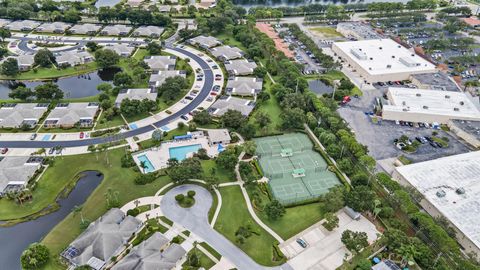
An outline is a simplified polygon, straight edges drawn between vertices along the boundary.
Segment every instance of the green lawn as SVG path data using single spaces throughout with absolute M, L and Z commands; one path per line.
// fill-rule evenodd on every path
M 253 188 L 248 188 L 248 193 L 258 217 L 285 240 L 290 238 L 314 224 L 321 220 L 324 214 L 321 208 L 321 203 L 314 203 L 298 206 L 286 208 L 286 214 L 277 220 L 273 221 L 267 217 L 267 216 L 263 211 L 264 206 L 270 202 L 270 200 L 266 193 L 262 192 L 258 186 Z M 258 194 L 260 201 L 258 201 L 258 197 L 251 195 L 254 193 Z
M 9 77 L 0 75 L 0 79 L 4 79 L 27 80 L 31 80 L 50 79 L 55 78 L 72 76 L 92 72 L 98 69 L 97 62 L 92 62 L 84 65 L 80 65 L 75 67 L 70 67 L 62 69 L 56 69 L 55 67 L 47 68 L 38 68 L 30 70 L 26 72 L 19 73 L 16 77 Z
M 342 37 L 342 35 L 333 28 L 331 27 L 314 27 L 309 29 L 315 32 L 319 33 L 325 36 L 326 37 Z
M 201 267 L 205 268 L 203 269 L 208 269 L 212 268 L 215 264 L 215 262 L 213 261 L 202 252 L 199 250 L 191 249 L 186 256 L 188 258 L 191 254 L 195 252 L 199 259 L 199 261 L 200 267 L 196 268 L 187 268 L 190 269 L 198 269 Z M 184 267 L 188 266 L 188 260 L 181 266 Z
M 215 229 L 240 248 L 254 260 L 261 265 L 270 266 L 280 265 L 284 261 L 273 261 L 272 259 L 274 252 L 274 245 L 276 245 L 276 240 L 259 226 L 251 217 L 246 207 L 245 202 L 240 189 L 238 186 L 232 186 L 228 187 L 222 187 L 220 190 L 222 197 L 222 207 L 217 221 L 215 225 Z M 243 244 L 236 243 L 235 233 L 240 226 L 247 227 L 249 225 L 254 232 Z
M 237 181 L 235 175 L 233 171 L 229 171 L 225 169 L 216 166 L 216 164 L 214 160 L 205 160 L 200 163 L 202 163 L 202 167 L 204 171 L 205 176 L 209 176 L 209 177 L 213 176 L 211 172 L 212 172 L 212 168 L 215 168 L 215 175 L 219 180 L 220 183 L 231 182 Z
M 76 180 L 75 176 L 79 173 L 86 170 L 97 170 L 104 173 L 104 179 L 83 205 L 83 211 L 84 217 L 92 221 L 96 219 L 107 211 L 104 194 L 110 188 L 119 192 L 119 200 L 121 205 L 136 198 L 153 195 L 158 190 L 170 181 L 168 177 L 161 177 L 150 184 L 144 185 L 135 185 L 133 180 L 138 173 L 134 172 L 131 168 L 120 168 L 120 160 L 125 150 L 121 148 L 107 152 L 110 163 L 110 165 L 106 164 L 105 153 L 98 154 L 98 161 L 95 154 L 88 154 L 73 156 L 65 156 L 56 160 L 54 166 L 48 169 L 33 194 L 34 198 L 33 202 L 29 203 L 24 206 L 20 206 L 5 200 L 0 200 L 1 219 L 8 217 L 13 218 L 27 215 L 37 211 L 53 203 L 57 195 L 65 187 L 73 184 Z M 79 225 L 80 221 L 80 214 L 74 217 L 71 213 L 51 231 L 42 241 L 50 250 L 53 255 L 51 260 L 45 269 L 66 269 L 60 263 L 57 256 L 63 249 L 81 233 Z M 71 169 L 66 170 L 67 167 Z
M 256 110 L 252 114 L 249 119 L 250 123 L 255 123 L 255 115 L 261 111 L 266 112 L 270 116 L 271 122 L 267 127 L 266 130 L 262 130 L 259 126 L 257 126 L 256 133 L 257 136 L 265 134 L 265 132 L 268 134 L 280 132 L 279 128 L 282 122 L 281 117 L 282 111 L 276 97 L 272 94 L 271 90 L 272 82 L 265 76 L 264 85 L 264 91 L 266 91 L 270 94 L 270 98 L 268 101 L 258 104 Z

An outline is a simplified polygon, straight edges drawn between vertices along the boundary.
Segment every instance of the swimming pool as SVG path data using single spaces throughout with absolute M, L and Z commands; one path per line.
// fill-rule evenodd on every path
M 174 158 L 180 161 L 184 160 L 187 156 L 188 153 L 197 152 L 201 147 L 202 149 L 201 144 L 196 144 L 192 145 L 188 145 L 184 146 L 174 147 L 169 148 L 169 152 L 170 158 Z
M 137 158 L 140 162 L 144 162 L 145 167 L 143 169 L 144 174 L 145 173 L 149 173 L 154 171 L 155 169 L 153 165 L 150 161 L 146 155 L 139 155 L 141 156 L 137 156 Z M 140 168 L 141 169 L 142 171 L 142 168 Z

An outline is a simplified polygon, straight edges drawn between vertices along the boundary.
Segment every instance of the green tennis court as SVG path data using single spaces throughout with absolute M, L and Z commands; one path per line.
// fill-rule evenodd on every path
M 335 174 L 327 170 L 327 164 L 320 154 L 312 150 L 313 145 L 307 135 L 299 133 L 292 133 L 283 135 L 267 137 L 255 139 L 257 146 L 257 154 L 260 158 L 259 163 L 264 174 L 269 180 L 270 188 L 275 198 L 284 204 L 292 204 L 321 196 L 327 192 L 332 187 L 340 183 Z

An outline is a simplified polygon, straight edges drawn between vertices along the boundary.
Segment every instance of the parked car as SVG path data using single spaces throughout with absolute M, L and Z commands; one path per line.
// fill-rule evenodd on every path
M 63 148 L 59 147 L 58 146 L 55 150 L 55 152 L 57 155 L 62 153 Z
M 53 148 L 51 148 L 48 150 L 48 154 L 51 155 L 55 152 L 55 148 L 51 147 Z
M 8 152 L 8 148 L 2 148 L 0 152 L 2 154 L 6 154 Z
M 297 238 L 296 241 L 302 248 L 306 248 L 307 247 L 307 243 L 302 239 L 301 238 Z
M 85 135 L 85 133 L 84 132 L 80 132 L 79 137 L 81 139 L 83 139 Z
M 30 140 L 35 140 L 37 136 L 37 134 L 35 133 L 30 136 Z
M 188 121 L 188 116 L 184 115 L 183 114 L 180 118 L 186 121 Z
M 185 99 L 189 100 L 193 100 L 193 97 L 189 96 L 186 96 Z

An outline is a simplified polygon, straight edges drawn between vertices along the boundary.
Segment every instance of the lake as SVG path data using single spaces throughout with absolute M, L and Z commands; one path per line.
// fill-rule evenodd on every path
M 60 88 L 64 93 L 64 98 L 83 98 L 97 95 L 99 92 L 96 88 L 98 84 L 105 82 L 111 83 L 115 74 L 121 70 L 118 68 L 108 68 L 110 69 L 98 70 L 98 71 L 81 75 L 53 80 Z M 0 99 L 9 99 L 8 95 L 11 89 L 23 84 L 27 87 L 32 89 L 36 86 L 44 83 L 48 80 L 44 81 L 0 81 Z
M 75 187 L 70 193 L 67 198 L 63 198 L 58 200 L 60 207 L 57 211 L 38 218 L 34 220 L 20 223 L 10 227 L 0 227 L 0 260 L 1 264 L 0 269 L 5 269 L 14 270 L 21 269 L 20 264 L 20 257 L 22 253 L 31 243 L 40 241 L 51 229 L 65 218 L 72 210 L 76 205 L 82 205 L 103 179 L 103 175 L 99 174 L 94 171 L 83 172 Z M 58 256 L 58 254 L 52 254 L 52 256 Z

